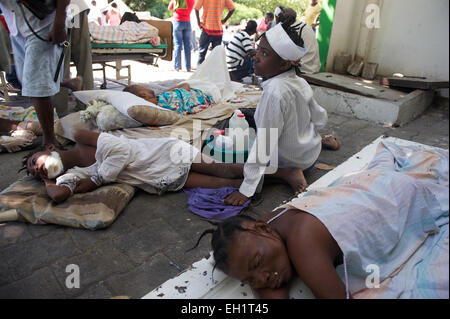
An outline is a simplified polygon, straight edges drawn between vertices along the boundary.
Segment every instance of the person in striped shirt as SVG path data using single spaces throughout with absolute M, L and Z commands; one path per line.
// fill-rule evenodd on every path
M 226 23 L 235 10 L 235 6 L 232 0 L 197 0 L 194 7 L 198 25 L 202 32 L 199 41 L 199 52 L 198 65 L 204 62 L 210 43 L 213 48 L 222 43 L 222 38 L 223 32 L 222 25 Z M 226 6 L 228 13 L 224 19 L 221 18 Z M 203 8 L 202 20 L 200 22 L 200 17 L 199 10 Z
M 246 76 L 250 75 L 250 73 L 252 62 L 252 58 L 256 53 L 255 49 L 253 49 L 252 43 L 251 36 L 256 33 L 257 24 L 254 20 L 250 20 L 247 24 L 245 29 L 236 33 L 232 40 L 228 43 L 227 48 L 227 63 L 230 74 L 231 80 L 236 81 L 240 81 Z

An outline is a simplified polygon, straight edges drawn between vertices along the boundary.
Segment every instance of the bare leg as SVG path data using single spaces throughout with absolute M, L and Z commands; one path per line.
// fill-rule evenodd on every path
M 56 139 L 54 133 L 54 113 L 50 98 L 51 97 L 33 97 L 32 102 L 35 107 L 37 116 L 41 125 L 43 133 L 43 146 L 52 145 L 56 145 Z
M 74 138 L 75 142 L 85 145 L 95 147 L 96 149 L 97 145 L 98 138 L 100 134 L 100 133 L 83 129 L 78 129 L 74 134 Z
M 184 186 L 184 187 L 191 188 L 199 187 L 212 189 L 216 188 L 229 187 L 234 187 L 238 188 L 241 184 L 243 180 L 241 179 L 235 179 L 225 178 L 207 175 L 194 172 L 191 171 L 188 176 L 188 178 Z
M 237 164 L 217 162 L 213 159 L 205 155 L 200 153 L 201 156 L 199 164 L 197 159 L 191 166 L 191 172 L 194 172 L 202 174 L 230 179 L 243 179 L 243 170 L 244 164 Z
M 81 90 L 83 85 L 83 81 L 81 76 L 77 76 L 76 78 L 63 80 L 60 85 L 63 87 L 65 87 L 75 92 L 75 91 L 79 91 Z

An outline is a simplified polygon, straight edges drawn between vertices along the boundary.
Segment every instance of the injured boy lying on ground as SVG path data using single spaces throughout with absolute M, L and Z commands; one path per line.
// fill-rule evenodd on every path
M 203 187 L 207 188 L 238 187 L 242 181 L 242 165 L 217 163 L 201 154 L 196 148 L 189 144 L 175 138 L 151 138 L 129 139 L 122 137 L 116 137 L 107 133 L 98 133 L 85 130 L 78 130 L 75 135 L 76 144 L 74 148 L 65 151 L 54 148 L 33 153 L 24 158 L 24 169 L 34 176 L 42 179 L 45 183 L 48 195 L 56 202 L 63 202 L 74 193 L 83 193 L 92 191 L 104 184 L 115 182 L 120 182 L 141 188 L 146 192 L 160 194 L 169 191 L 177 191 L 184 187 Z
M 205 188 L 210 189 L 230 187 L 237 188 L 243 182 L 243 164 L 238 163 L 234 164 L 218 162 L 202 153 L 195 147 L 185 142 L 175 138 L 148 138 L 128 139 L 123 136 L 117 137 L 107 133 L 99 133 L 80 129 L 76 131 L 74 138 L 76 143 L 71 150 L 60 150 L 53 147 L 45 150 L 39 149 L 32 152 L 23 158 L 23 166 L 30 174 L 45 181 L 48 196 L 56 202 L 63 202 L 73 194 L 89 192 L 94 190 L 102 185 L 113 182 L 123 183 L 138 187 L 149 193 L 162 194 L 168 191 L 177 191 L 183 188 Z M 269 176 L 274 180 L 289 182 L 283 173 L 276 172 Z
M 381 142 L 378 147 L 377 154 L 365 170 L 345 175 L 327 187 L 312 190 L 280 208 L 265 215 L 259 220 L 244 216 L 236 216 L 216 225 L 216 229 L 206 230 L 199 239 L 197 244 L 205 234 L 211 233 L 213 253 L 216 267 L 230 276 L 250 285 L 260 298 L 288 298 L 289 284 L 297 274 L 317 298 L 350 298 L 367 289 L 367 267 L 374 264 L 379 271 L 379 286 L 383 287 L 373 294 L 380 298 L 448 298 L 448 220 L 449 214 L 448 151 L 437 149 L 432 151 L 411 147 L 400 147 L 394 144 Z

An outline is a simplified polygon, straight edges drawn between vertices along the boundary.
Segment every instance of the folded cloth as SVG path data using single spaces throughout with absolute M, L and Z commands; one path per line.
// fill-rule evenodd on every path
M 228 187 L 223 188 L 214 189 L 198 188 L 185 188 L 184 191 L 190 196 L 188 200 L 188 206 L 191 212 L 206 218 L 210 218 L 222 220 L 239 214 L 241 210 L 248 206 L 251 200 L 249 200 L 241 206 L 224 205 L 224 200 L 227 196 L 239 188 Z

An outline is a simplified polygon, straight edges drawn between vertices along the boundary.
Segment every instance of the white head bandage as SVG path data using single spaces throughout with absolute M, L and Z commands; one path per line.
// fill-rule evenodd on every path
M 47 171 L 47 177 L 50 179 L 56 178 L 58 176 L 62 173 L 63 173 L 64 169 L 62 161 L 60 156 L 58 152 L 53 151 L 46 159 L 44 164 Z
M 279 15 L 282 11 L 280 7 L 277 7 L 274 12 L 274 14 L 277 18 Z
M 283 59 L 287 61 L 297 61 L 304 56 L 307 50 L 295 44 L 290 38 L 280 23 L 268 30 L 265 34 L 268 41 L 273 50 Z

